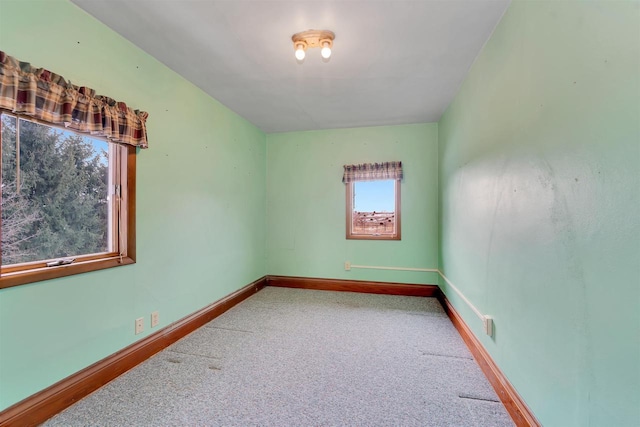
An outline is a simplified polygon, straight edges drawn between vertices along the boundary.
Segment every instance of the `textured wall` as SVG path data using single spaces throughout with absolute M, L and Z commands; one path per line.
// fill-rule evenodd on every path
M 450 289 L 444 289 L 501 368 L 545 426 L 640 426 L 640 226 L 639 219 L 640 149 L 640 11 L 638 2 L 514 1 L 476 61 L 460 91 L 440 122 L 441 266 L 448 277 L 482 312 L 495 316 L 496 335 L 492 340 L 481 333 L 481 323 Z
M 268 270 L 270 274 L 314 277 L 408 282 L 413 283 L 436 283 L 437 277 L 432 273 L 426 273 L 368 270 L 344 270 L 344 261 L 362 265 L 437 268 L 437 124 L 421 124 L 416 125 L 392 126 L 274 134 L 267 135 L 267 190 L 268 194 L 267 225 L 268 232 L 267 246 Z M 344 164 L 377 162 L 398 159 L 403 162 L 405 177 L 401 188 L 402 216 L 402 241 L 345 240 L 345 185 L 341 182 Z
M 85 85 L 150 113 L 148 124 L 150 148 L 138 154 L 137 221 L 137 264 L 60 279 L 0 290 L 0 409 L 7 406 L 128 345 L 150 333 L 150 312 L 160 310 L 160 328 L 202 307 L 266 274 L 265 259 L 265 134 L 67 1 L 2 1 L 0 5 L 0 49 L 17 58 L 52 70 L 81 85 Z M 138 317 L 145 317 L 146 330 L 142 335 L 134 336 L 134 319 Z

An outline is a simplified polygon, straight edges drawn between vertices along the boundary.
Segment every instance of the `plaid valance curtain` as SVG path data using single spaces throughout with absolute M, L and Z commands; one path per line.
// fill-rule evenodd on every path
M 393 179 L 394 180 L 402 180 L 403 178 L 402 162 L 398 161 L 393 161 L 391 162 L 377 163 L 350 165 L 344 165 L 344 173 L 342 181 L 344 184 L 356 181 L 367 181 Z
M 92 88 L 74 86 L 63 77 L 42 68 L 36 68 L 25 62 L 19 61 L 0 50 L 0 107 L 18 114 L 22 114 L 54 124 L 61 124 L 78 132 L 105 137 L 110 141 L 147 148 L 146 120 L 149 113 L 129 108 L 124 102 L 118 102 L 106 96 L 96 95 Z

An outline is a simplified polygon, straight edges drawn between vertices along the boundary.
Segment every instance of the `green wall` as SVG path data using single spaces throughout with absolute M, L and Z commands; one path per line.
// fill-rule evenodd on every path
M 0 410 L 224 296 L 266 274 L 265 250 L 266 166 L 265 134 L 68 1 L 14 1 L 0 0 L 0 49 L 17 58 L 59 73 L 76 84 L 94 87 L 97 91 L 149 112 L 148 129 L 150 148 L 138 153 L 137 208 L 137 264 L 55 280 L 0 290 Z M 145 317 L 145 333 L 134 336 L 134 319 L 138 317 Z M 160 311 L 160 326 L 150 330 L 150 312 Z
M 440 264 L 446 276 L 484 313 L 495 316 L 496 336 L 492 339 L 482 334 L 480 321 L 446 285 L 444 290 L 511 382 L 545 426 L 640 426 L 640 194 L 640 3 L 628 1 L 514 1 L 473 66 L 458 95 L 439 123 L 441 255 Z
M 425 124 L 267 134 L 267 260 L 269 274 L 312 277 L 403 282 L 408 283 L 437 283 L 437 276 L 433 273 L 371 270 L 344 270 L 344 261 L 359 265 L 426 268 L 437 268 L 437 191 L 438 131 L 437 124 Z M 388 241 L 345 240 L 345 187 L 342 182 L 343 164 L 378 162 L 391 160 L 402 160 L 405 177 L 401 185 L 402 241 Z

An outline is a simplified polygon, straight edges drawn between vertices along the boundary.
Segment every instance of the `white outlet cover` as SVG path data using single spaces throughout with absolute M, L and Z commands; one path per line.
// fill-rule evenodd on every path
M 159 323 L 159 312 L 157 311 L 151 313 L 151 327 L 154 327 L 158 325 Z
M 143 332 L 144 328 L 144 318 L 137 318 L 135 321 L 135 334 L 139 334 L 139 333 Z
M 489 336 L 493 336 L 493 318 L 490 316 L 484 316 L 483 323 L 484 330 L 485 334 Z

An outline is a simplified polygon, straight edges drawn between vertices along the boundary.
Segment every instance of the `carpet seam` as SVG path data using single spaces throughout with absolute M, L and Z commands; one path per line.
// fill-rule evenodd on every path
M 201 357 L 209 359 L 219 360 L 223 360 L 224 358 L 222 357 L 210 356 L 185 352 L 183 352 L 171 349 L 166 349 L 166 351 L 179 354 L 188 355 L 196 357 Z

